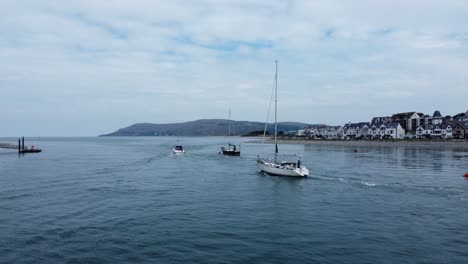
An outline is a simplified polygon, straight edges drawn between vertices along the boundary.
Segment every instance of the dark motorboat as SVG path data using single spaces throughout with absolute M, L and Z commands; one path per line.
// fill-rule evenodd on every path
M 228 144 L 227 148 L 223 147 L 221 147 L 221 151 L 223 155 L 236 156 L 240 156 L 240 145 L 239 148 L 235 145 L 231 144 Z
M 182 146 L 178 145 L 174 146 L 174 147 L 172 151 L 175 154 L 184 154 L 185 152 L 184 148 Z

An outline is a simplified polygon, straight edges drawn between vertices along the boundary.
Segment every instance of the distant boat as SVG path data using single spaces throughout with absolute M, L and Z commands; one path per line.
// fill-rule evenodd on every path
M 302 165 L 300 159 L 296 161 L 283 161 L 279 160 L 278 154 L 277 133 L 277 89 L 278 67 L 278 63 L 276 60 L 275 83 L 274 81 L 275 95 L 275 149 L 274 158 L 267 159 L 258 157 L 257 162 L 260 170 L 268 174 L 272 175 L 281 176 L 304 177 L 308 176 L 309 171 L 306 167 Z
M 235 144 L 228 143 L 227 147 L 221 147 L 221 151 L 220 151 L 223 155 L 234 156 L 240 156 L 240 144 L 239 146 L 233 145 Z M 231 120 L 231 109 L 229 109 L 228 129 L 228 137 L 230 137 L 231 125 L 230 126 Z
M 234 156 L 240 156 L 240 146 L 238 149 L 236 145 L 232 144 L 229 143 L 227 147 L 221 147 L 221 151 L 223 155 Z
M 172 150 L 173 154 L 184 154 L 185 152 L 184 148 L 182 146 L 178 145 L 177 145 L 175 146 L 174 146 Z

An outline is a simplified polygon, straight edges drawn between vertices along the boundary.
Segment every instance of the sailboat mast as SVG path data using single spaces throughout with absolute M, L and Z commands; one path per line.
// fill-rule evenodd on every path
M 230 137 L 231 125 L 231 108 L 229 109 L 229 113 L 228 128 L 228 137 Z
M 276 162 L 276 157 L 278 153 L 277 140 L 277 95 L 278 77 L 278 62 L 276 59 L 275 64 L 276 64 L 275 79 L 275 160 Z

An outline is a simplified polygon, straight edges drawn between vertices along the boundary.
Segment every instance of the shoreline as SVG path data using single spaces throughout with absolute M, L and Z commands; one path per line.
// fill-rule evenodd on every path
M 278 139 L 278 143 L 283 144 L 293 144 L 312 145 L 335 146 L 370 146 L 368 147 L 377 146 L 386 146 L 419 147 L 435 147 L 440 148 L 444 147 L 457 148 L 464 148 L 468 149 L 468 141 L 464 140 L 456 141 L 458 140 L 442 141 L 428 141 L 406 140 L 366 140 L 315 140 L 293 139 Z M 272 144 L 275 140 L 269 138 L 265 140 L 265 143 Z M 253 140 L 248 143 L 261 143 L 261 140 Z

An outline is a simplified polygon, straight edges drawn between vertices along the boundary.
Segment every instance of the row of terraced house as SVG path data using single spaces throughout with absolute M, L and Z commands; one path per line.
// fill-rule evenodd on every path
M 443 117 L 439 111 L 435 111 L 432 116 L 417 112 L 408 112 L 395 114 L 391 116 L 374 117 L 370 122 L 348 123 L 343 126 L 338 126 L 318 125 L 306 127 L 302 130 L 299 130 L 296 136 L 303 137 L 307 139 L 455 139 L 468 139 L 468 111 L 453 116 L 447 116 Z

